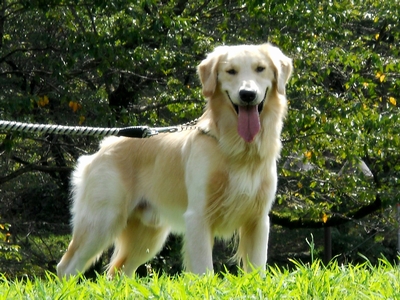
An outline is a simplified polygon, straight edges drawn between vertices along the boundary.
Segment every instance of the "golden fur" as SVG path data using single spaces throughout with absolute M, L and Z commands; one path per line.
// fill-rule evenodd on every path
M 212 269 L 212 244 L 215 236 L 228 238 L 237 230 L 239 234 L 238 256 L 245 270 L 250 270 L 250 265 L 265 270 L 269 229 L 269 213 L 275 196 L 277 181 L 276 161 L 281 150 L 280 135 L 286 108 L 285 86 L 291 74 L 292 62 L 279 49 L 269 44 L 257 45 L 229 46 L 218 47 L 203 60 L 197 68 L 207 102 L 206 108 L 195 129 L 185 130 L 175 133 L 162 134 L 146 139 L 107 137 L 96 154 L 80 157 L 72 178 L 73 196 L 72 216 L 73 238 L 66 252 L 57 267 L 58 276 L 72 275 L 87 269 L 105 249 L 114 243 L 115 249 L 108 271 L 111 277 L 117 269 L 130 274 L 140 265 L 159 253 L 169 232 L 184 233 L 184 260 L 187 270 L 202 274 Z

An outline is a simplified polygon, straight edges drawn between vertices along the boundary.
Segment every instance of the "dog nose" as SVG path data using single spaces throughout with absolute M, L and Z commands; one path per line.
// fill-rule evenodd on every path
M 239 95 L 241 100 L 248 103 L 252 102 L 256 97 L 256 92 L 252 90 L 248 90 L 244 89 L 239 91 Z

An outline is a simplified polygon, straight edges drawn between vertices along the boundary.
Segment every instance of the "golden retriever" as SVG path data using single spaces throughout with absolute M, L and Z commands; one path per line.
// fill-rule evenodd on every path
M 207 100 L 206 110 L 195 127 L 173 133 L 160 134 L 146 139 L 111 137 L 105 139 L 97 153 L 80 158 L 72 177 L 72 212 L 73 239 L 57 267 L 58 277 L 69 276 L 86 270 L 107 247 L 114 243 L 115 249 L 107 273 L 112 277 L 116 271 L 132 274 L 139 266 L 149 260 L 159 252 L 170 232 L 184 234 L 183 256 L 186 269 L 191 272 L 202 274 L 213 269 L 212 250 L 214 237 L 230 238 L 237 230 L 239 238 L 237 257 L 241 262 L 244 270 L 249 271 L 253 267 L 265 271 L 269 231 L 269 212 L 274 201 L 277 183 L 277 171 L 276 162 L 279 157 L 281 147 L 280 136 L 287 105 L 285 87 L 292 71 L 292 61 L 276 47 L 268 43 L 260 45 L 219 46 L 203 60 L 197 68 L 202 85 L 202 91 Z

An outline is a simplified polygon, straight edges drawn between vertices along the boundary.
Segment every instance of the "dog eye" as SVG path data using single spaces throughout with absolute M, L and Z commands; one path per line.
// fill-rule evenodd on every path
M 238 72 L 234 69 L 230 69 L 226 71 L 228 72 L 227 73 L 231 75 L 234 75 Z
M 256 68 L 256 72 L 260 73 L 261 72 L 265 70 L 265 67 L 259 66 Z

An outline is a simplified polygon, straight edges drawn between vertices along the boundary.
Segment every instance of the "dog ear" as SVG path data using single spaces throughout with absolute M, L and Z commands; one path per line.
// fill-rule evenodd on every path
M 262 46 L 266 53 L 272 61 L 276 69 L 275 76 L 276 81 L 277 85 L 277 90 L 279 94 L 285 95 L 285 87 L 292 73 L 293 68 L 292 63 L 292 59 L 283 54 L 280 49 L 268 43 Z
M 225 46 L 219 46 L 214 51 L 207 55 L 207 57 L 199 64 L 197 69 L 198 75 L 202 84 L 202 90 L 203 94 L 206 98 L 211 97 L 214 93 L 217 86 L 218 74 L 218 64 L 220 60 L 221 55 L 223 55 Z

